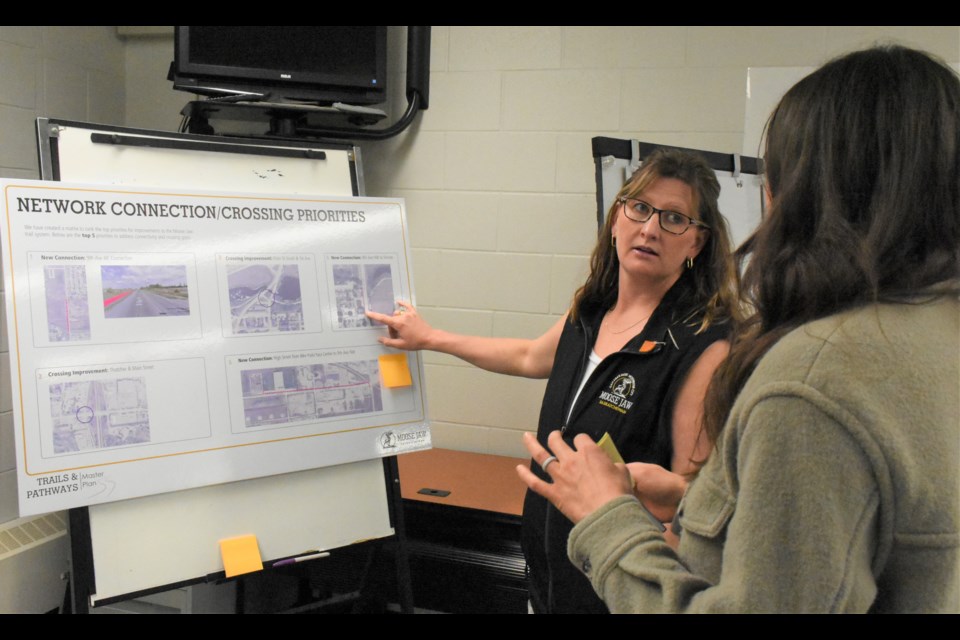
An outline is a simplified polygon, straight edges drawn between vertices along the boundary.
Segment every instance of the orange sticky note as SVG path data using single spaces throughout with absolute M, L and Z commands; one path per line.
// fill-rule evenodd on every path
M 402 353 L 400 354 L 389 354 L 379 356 L 379 368 L 383 385 L 388 388 L 404 387 L 412 385 L 412 379 L 408 364 L 407 355 Z
M 251 534 L 220 540 L 219 543 L 226 576 L 228 578 L 238 575 L 262 570 L 263 566 L 259 550 L 256 536 Z

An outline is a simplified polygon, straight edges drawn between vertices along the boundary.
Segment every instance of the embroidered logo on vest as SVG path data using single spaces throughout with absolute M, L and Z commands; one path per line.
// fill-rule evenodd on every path
M 630 399 L 634 394 L 636 390 L 636 383 L 633 376 L 627 373 L 623 373 L 616 376 L 609 385 L 607 390 L 600 392 L 599 404 L 623 414 L 624 414 L 632 407 L 633 403 Z

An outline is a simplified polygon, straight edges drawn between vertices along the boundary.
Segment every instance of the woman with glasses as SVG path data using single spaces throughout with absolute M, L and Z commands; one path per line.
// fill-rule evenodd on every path
M 673 505 L 686 487 L 685 475 L 695 472 L 712 445 L 701 432 L 702 403 L 709 378 L 728 350 L 727 337 L 736 312 L 733 263 L 727 226 L 717 207 L 720 186 L 712 169 L 697 155 L 671 149 L 652 153 L 619 194 L 609 213 L 591 260 L 591 274 L 575 296 L 570 311 L 545 334 L 534 340 L 491 338 L 453 334 L 430 327 L 411 306 L 401 303 L 402 312 L 389 316 L 368 312 L 367 316 L 388 326 L 389 336 L 379 340 L 386 346 L 404 349 L 427 349 L 451 354 L 490 371 L 534 378 L 548 378 L 537 431 L 543 444 L 549 432 L 560 428 L 567 440 L 584 433 L 596 440 L 607 434 L 623 459 L 634 463 L 638 474 L 657 479 L 658 490 L 649 495 L 648 507 L 668 520 L 670 513 L 657 510 L 658 503 Z M 587 580 L 566 559 L 565 545 L 571 523 L 537 494 L 528 491 L 523 515 L 523 548 L 528 563 L 531 606 L 538 612 L 606 612 Z
M 536 462 L 548 460 L 549 483 L 518 467 L 521 477 L 577 524 L 569 536 L 569 557 L 613 611 L 822 612 L 960 612 L 960 169 L 960 80 L 954 70 L 921 52 L 894 46 L 854 52 L 827 64 L 788 90 L 768 122 L 765 160 L 771 207 L 749 244 L 743 290 L 755 313 L 734 332 L 730 354 L 710 383 L 704 428 L 718 446 L 683 499 L 676 522 L 682 530 L 678 551 L 668 547 L 635 498 L 629 473 L 612 463 L 588 436 L 577 436 L 571 448 L 557 432 L 548 437 L 549 452 L 530 437 L 525 440 Z

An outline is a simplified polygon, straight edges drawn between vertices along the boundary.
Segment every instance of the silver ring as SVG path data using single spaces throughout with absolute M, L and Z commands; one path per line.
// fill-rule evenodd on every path
M 552 463 L 557 461 L 557 457 L 552 455 L 551 455 L 540 464 L 542 469 L 546 474 L 548 466 Z

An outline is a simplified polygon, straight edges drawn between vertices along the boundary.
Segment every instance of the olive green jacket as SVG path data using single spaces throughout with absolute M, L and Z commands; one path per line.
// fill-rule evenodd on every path
M 925 303 L 869 306 L 804 325 L 781 339 L 760 362 L 737 399 L 714 454 L 688 491 L 677 517 L 682 530 L 679 553 L 668 547 L 631 496 L 614 500 L 575 526 L 568 540 L 569 556 L 587 575 L 611 611 L 818 612 L 959 612 L 960 519 L 960 305 L 955 295 Z

